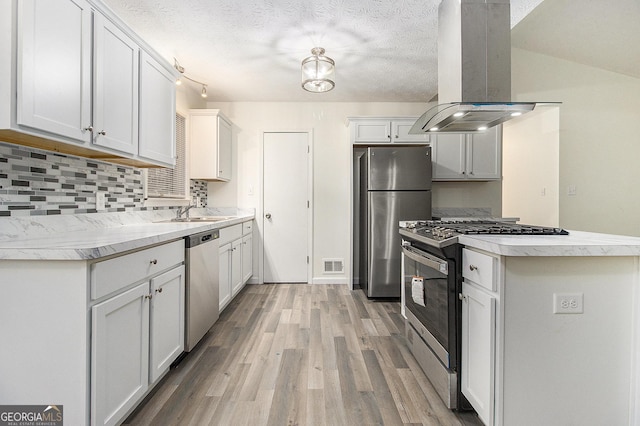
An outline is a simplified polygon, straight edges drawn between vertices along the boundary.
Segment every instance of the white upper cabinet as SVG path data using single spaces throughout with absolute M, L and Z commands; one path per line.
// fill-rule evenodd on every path
M 230 181 L 232 176 L 232 124 L 218 109 L 191 109 L 189 113 L 189 123 L 190 179 Z
M 155 53 L 116 16 L 99 2 L 83 0 L 22 0 L 0 2 L 0 16 L 17 17 L 9 26 L 0 28 L 0 55 L 10 60 L 0 63 L 0 73 L 12 76 L 14 64 L 16 78 L 0 80 L 0 133 L 5 141 L 92 158 L 107 158 L 111 161 L 140 166 L 150 165 L 173 166 L 175 162 L 175 69 Z
M 93 103 L 94 107 L 93 112 L 94 145 L 116 150 L 131 154 L 136 154 L 138 150 L 138 90 L 139 46 L 121 30 L 100 14 L 94 14 L 94 34 Z
M 405 143 L 429 143 L 429 135 L 425 134 L 409 134 L 409 131 L 415 122 L 417 118 L 358 118 L 356 119 L 350 119 L 350 127 L 352 144 Z
M 449 133 L 432 134 L 433 181 L 468 180 L 480 180 L 484 181 L 501 179 L 501 142 L 502 136 L 501 125 L 482 133 L 467 134 Z
M 176 160 L 175 125 L 175 77 L 146 52 L 141 51 L 140 62 L 140 86 L 139 109 L 139 156 L 173 166 Z
M 409 132 L 417 120 L 416 118 L 409 118 L 407 119 L 394 119 L 391 123 L 391 134 L 392 142 L 397 143 L 424 143 L 429 142 L 429 135 L 424 133 L 418 134 L 409 134 Z
M 88 129 L 91 125 L 91 63 L 92 41 L 91 8 L 85 0 L 61 1 L 46 1 L 24 0 L 18 2 L 17 67 L 17 109 L 16 120 L 18 125 L 41 130 L 71 139 L 81 144 L 89 144 L 91 140 L 91 133 Z

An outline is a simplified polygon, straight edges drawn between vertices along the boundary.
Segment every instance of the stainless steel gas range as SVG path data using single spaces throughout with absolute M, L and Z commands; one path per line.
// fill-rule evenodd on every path
M 526 225 L 494 220 L 427 220 L 405 222 L 399 231 L 402 238 L 403 263 L 404 311 L 406 316 L 405 331 L 407 343 L 416 359 L 447 406 L 460 411 L 472 408 L 460 390 L 461 337 L 462 245 L 457 242 L 460 234 L 475 235 L 568 235 L 567 231 L 557 228 Z

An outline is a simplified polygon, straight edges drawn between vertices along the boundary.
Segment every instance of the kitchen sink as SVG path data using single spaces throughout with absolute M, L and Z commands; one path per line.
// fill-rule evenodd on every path
M 196 222 L 194 223 L 203 222 L 217 222 L 232 219 L 236 216 L 199 216 L 201 217 L 177 218 L 176 218 L 154 222 L 155 223 L 187 223 Z

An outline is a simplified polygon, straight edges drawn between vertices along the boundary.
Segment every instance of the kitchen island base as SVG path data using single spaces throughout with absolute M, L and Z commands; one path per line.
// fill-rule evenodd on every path
M 493 276 L 495 292 L 463 273 L 466 288 L 495 299 L 495 304 L 486 304 L 487 309 L 495 309 L 492 315 L 476 315 L 475 318 L 488 318 L 492 323 L 471 327 L 463 321 L 463 341 L 471 342 L 465 349 L 470 357 L 480 353 L 489 354 L 488 366 L 463 362 L 463 393 L 489 396 L 479 405 L 486 408 L 485 423 L 495 425 L 532 424 L 564 425 L 568 424 L 595 425 L 609 424 L 624 425 L 637 425 L 637 404 L 635 400 L 636 338 L 638 315 L 638 282 L 640 264 L 636 256 L 499 256 L 466 246 L 465 255 L 474 254 L 496 259 L 497 268 Z M 564 295 L 582 296 L 582 313 L 558 313 L 557 297 Z M 473 333 L 482 333 L 495 336 L 494 345 L 488 348 L 473 337 Z M 473 299 L 472 291 L 463 290 L 463 305 Z

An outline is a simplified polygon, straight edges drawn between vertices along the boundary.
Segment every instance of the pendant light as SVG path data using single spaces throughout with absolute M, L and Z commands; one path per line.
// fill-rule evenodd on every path
M 335 62 L 330 58 L 324 55 L 326 49 L 319 47 L 315 47 L 311 50 L 312 56 L 305 58 L 302 62 L 302 87 L 309 92 L 320 93 L 332 90 L 335 86 Z

